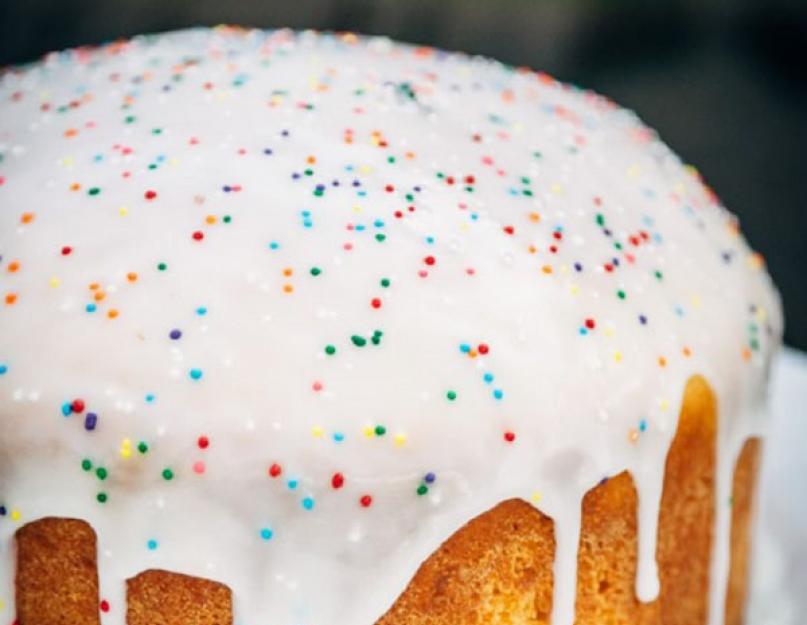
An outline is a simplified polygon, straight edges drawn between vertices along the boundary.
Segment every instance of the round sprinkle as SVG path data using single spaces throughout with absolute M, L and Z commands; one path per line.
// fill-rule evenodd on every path
M 331 484 L 334 489 L 339 489 L 343 487 L 345 480 L 343 474 L 336 472 L 338 473 L 334 473 L 331 479 Z
M 273 535 L 273 531 L 269 528 L 267 527 L 263 527 L 265 528 L 261 528 L 259 534 L 262 540 L 267 541 L 271 539 Z
M 149 201 L 154 200 L 157 196 L 157 192 L 153 190 L 146 190 L 144 194 L 144 198 Z
M 457 394 L 454 390 L 451 390 L 447 391 L 446 396 L 449 401 L 455 401 L 457 398 Z
M 182 334 L 181 330 L 177 329 L 172 329 L 169 334 L 170 339 L 175 340 L 179 340 L 177 339 L 181 338 Z
M 149 539 L 147 542 L 147 548 L 152 551 L 156 550 L 158 546 L 158 542 L 154 539 Z
M 314 502 L 313 498 L 309 497 L 305 497 L 302 501 L 302 507 L 307 510 L 312 510 L 314 506 Z
M 371 506 L 373 501 L 373 500 L 372 496 L 368 495 L 363 495 L 360 499 L 360 505 L 363 507 L 367 508 Z
M 83 459 L 81 463 L 81 468 L 85 471 L 89 471 L 93 468 L 92 462 L 88 459 Z
M 108 495 L 104 492 L 99 492 L 96 496 L 96 500 L 100 503 L 105 503 L 108 499 Z
M 269 467 L 268 472 L 269 476 L 274 478 L 279 477 L 282 473 L 282 468 L 278 463 L 274 463 Z
M 337 351 L 335 346 L 331 344 L 327 345 L 324 350 L 327 355 L 334 355 Z
M 165 468 L 162 472 L 162 476 L 165 481 L 171 481 L 174 477 L 174 472 L 169 468 Z
M 189 375 L 191 379 L 195 380 L 199 380 L 203 377 L 203 373 L 202 369 L 194 368 L 189 371 Z
M 510 443 L 514 442 L 516 437 L 515 433 L 511 431 L 508 431 L 504 433 L 504 440 L 509 443 Z

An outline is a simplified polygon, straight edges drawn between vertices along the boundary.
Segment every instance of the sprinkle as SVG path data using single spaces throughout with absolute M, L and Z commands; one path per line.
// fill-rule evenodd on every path
M 457 398 L 457 394 L 454 390 L 451 390 L 447 391 L 446 396 L 449 401 L 455 401 Z
M 152 551 L 156 550 L 158 546 L 158 542 L 154 539 L 149 539 L 147 542 L 147 548 Z
M 344 483 L 344 478 L 343 474 L 337 472 L 332 475 L 331 482 L 332 488 L 339 489 L 343 487 Z
M 334 355 L 337 351 L 335 346 L 331 344 L 327 344 L 324 350 L 327 355 Z
M 360 503 L 362 507 L 367 508 L 371 506 L 373 501 L 373 500 L 372 496 L 368 495 L 363 495 L 360 499 Z
M 206 469 L 206 465 L 204 461 L 197 461 L 193 463 L 192 468 L 193 472 L 197 474 L 197 475 L 201 475 L 205 473 Z
M 273 478 L 279 477 L 282 473 L 282 468 L 278 463 L 274 463 L 269 467 L 268 472 L 269 476 Z
M 104 492 L 99 492 L 96 496 L 97 501 L 100 503 L 105 503 L 108 499 L 108 495 Z
M 98 419 L 97 414 L 89 411 L 85 417 L 84 426 L 87 431 L 92 431 L 96 429 Z
M 8 370 L 8 366 L 5 364 L 0 364 L 0 375 L 4 375 L 6 374 Z
M 174 472 L 169 468 L 167 468 L 162 471 L 161 475 L 165 481 L 171 481 L 174 477 Z
M 203 371 L 197 368 L 193 368 L 189 370 L 189 374 L 190 378 L 194 380 L 198 380 L 202 378 L 203 376 Z
M 313 498 L 309 497 L 305 497 L 302 501 L 302 507 L 307 510 L 311 510 L 314 506 L 314 502 Z
M 367 344 L 367 339 L 359 335 L 352 335 L 351 340 L 354 345 L 358 347 L 363 347 Z
M 516 437 L 515 433 L 511 431 L 508 431 L 503 434 L 505 442 L 511 443 L 514 442 Z
M 110 603 L 106 600 L 101 600 L 99 607 L 100 610 L 105 613 L 109 612 L 110 608 Z
M 262 529 L 261 527 L 259 534 L 261 538 L 265 541 L 269 541 L 272 537 L 273 535 L 273 531 L 268 527 L 263 527 Z
M 177 339 L 181 338 L 182 334 L 181 330 L 177 329 L 172 329 L 169 334 L 170 339 L 175 340 L 179 340 Z
M 144 194 L 144 198 L 149 201 L 155 199 L 157 196 L 157 192 L 153 190 L 146 190 Z

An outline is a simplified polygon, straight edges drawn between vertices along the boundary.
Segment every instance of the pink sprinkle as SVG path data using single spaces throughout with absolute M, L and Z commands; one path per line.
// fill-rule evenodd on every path
M 205 473 L 206 467 L 204 461 L 198 461 L 193 464 L 192 468 L 195 473 L 200 475 Z

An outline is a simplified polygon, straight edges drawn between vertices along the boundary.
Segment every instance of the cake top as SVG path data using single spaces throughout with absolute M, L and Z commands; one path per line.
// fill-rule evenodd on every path
M 0 550 L 6 553 L 17 522 L 54 514 L 84 517 L 98 529 L 102 589 L 114 623 L 123 622 L 122 579 L 150 566 L 220 579 L 233 588 L 241 624 L 370 625 L 402 590 L 421 560 L 470 517 L 511 496 L 526 499 L 555 519 L 558 542 L 555 623 L 572 622 L 574 586 L 563 582 L 581 496 L 599 481 L 628 468 L 637 477 L 641 517 L 651 517 L 687 378 L 702 373 L 718 394 L 722 435 L 729 449 L 765 427 L 761 406 L 769 361 L 781 334 L 781 311 L 768 275 L 713 192 L 632 114 L 603 97 L 559 82 L 547 75 L 483 59 L 375 38 L 222 28 L 193 30 L 50 54 L 41 63 L 7 71 L 0 82 L 0 518 Z M 654 596 L 653 531 L 640 529 L 640 598 Z M 11 564 L 0 557 L 0 603 L 10 601 Z

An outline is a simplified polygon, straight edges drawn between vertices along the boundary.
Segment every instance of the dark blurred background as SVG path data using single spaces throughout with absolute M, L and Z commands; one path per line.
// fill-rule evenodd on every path
M 786 341 L 807 350 L 807 66 L 807 0 L 692 0 L 686 1 L 564 0 L 0 0 L 0 66 L 30 61 L 51 50 L 149 32 L 201 25 L 228 23 L 258 26 L 351 30 L 496 57 L 505 62 L 546 70 L 560 79 L 594 89 L 637 111 L 685 160 L 697 166 L 730 209 L 739 214 L 744 231 L 754 247 L 763 253 L 782 293 L 787 313 Z

